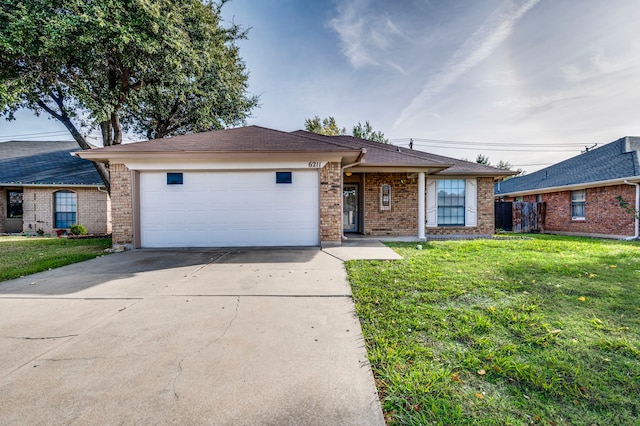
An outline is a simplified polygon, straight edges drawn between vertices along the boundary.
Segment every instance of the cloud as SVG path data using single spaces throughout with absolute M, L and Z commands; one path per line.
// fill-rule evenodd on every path
M 412 116 L 433 97 L 455 82 L 468 71 L 490 56 L 502 42 L 506 40 L 511 33 L 515 24 L 533 7 L 541 0 L 514 0 L 506 2 L 498 9 L 473 33 L 451 57 L 440 72 L 431 76 L 424 85 L 422 90 L 409 104 L 400 114 L 392 127 L 396 128 Z
M 360 68 L 368 66 L 388 66 L 404 74 L 404 69 L 397 63 L 388 59 L 387 52 L 405 37 L 403 33 L 392 19 L 388 13 L 375 12 L 370 0 L 351 0 L 347 1 L 336 1 L 337 16 L 329 21 L 329 25 L 340 37 L 343 53 L 355 68 Z M 386 58 L 381 61 L 377 58 Z

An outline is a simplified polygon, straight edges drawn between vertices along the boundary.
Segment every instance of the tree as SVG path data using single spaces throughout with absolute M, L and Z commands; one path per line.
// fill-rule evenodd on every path
M 305 120 L 305 130 L 314 133 L 330 136 L 335 136 L 346 135 L 346 129 L 338 126 L 334 117 L 330 116 L 326 118 L 322 119 L 318 116 L 313 117 L 315 118 Z M 375 132 L 367 119 L 364 125 L 359 122 L 353 128 L 352 135 L 355 137 L 383 143 L 388 143 L 388 140 L 382 132 Z
M 82 149 L 91 149 L 83 133 L 100 128 L 103 146 L 121 144 L 124 130 L 154 138 L 233 126 L 243 123 L 257 103 L 257 98 L 247 95 L 247 73 L 234 42 L 246 37 L 246 32 L 234 24 L 227 28 L 221 25 L 220 10 L 224 3 L 195 0 L 176 2 L 169 0 L 99 0 L 78 2 L 73 0 L 4 0 L 0 12 L 0 114 L 11 120 L 18 109 L 27 108 L 38 114 L 47 113 L 66 127 Z M 109 174 L 103 165 L 95 164 L 105 184 L 109 189 Z
M 482 154 L 478 154 L 476 158 L 476 163 L 477 163 L 490 166 L 491 164 L 489 160 L 489 157 Z
M 507 161 L 500 160 L 495 167 L 502 170 L 513 171 L 517 172 L 515 175 L 506 177 L 500 180 L 506 180 L 517 176 L 524 175 L 525 171 L 520 168 L 513 170 L 513 166 Z M 483 165 L 492 166 L 489 157 L 482 154 L 478 154 L 475 162 Z M 463 157 L 462 161 L 467 161 L 469 160 Z
M 339 128 L 334 117 L 330 116 L 321 120 L 319 116 L 316 116 L 312 119 L 305 119 L 305 130 L 314 133 L 330 136 L 337 136 L 346 134 L 346 128 Z
M 367 120 L 363 126 L 359 121 L 357 125 L 353 127 L 353 136 L 356 137 L 369 140 L 387 144 L 389 140 L 385 136 L 381 131 L 375 132 L 372 127 L 368 120 Z

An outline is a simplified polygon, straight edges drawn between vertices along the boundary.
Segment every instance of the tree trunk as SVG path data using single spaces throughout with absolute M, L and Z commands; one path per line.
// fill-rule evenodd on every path
M 75 126 L 64 110 L 62 103 L 63 101 L 62 97 L 51 95 L 52 99 L 54 99 L 59 106 L 61 110 L 59 114 L 43 101 L 39 100 L 37 101 L 38 105 L 46 111 L 53 117 L 62 123 L 68 130 L 74 139 L 83 150 L 90 150 L 92 148 Z M 110 193 L 110 176 L 108 168 L 105 164 L 91 161 L 100 176 L 108 192 Z

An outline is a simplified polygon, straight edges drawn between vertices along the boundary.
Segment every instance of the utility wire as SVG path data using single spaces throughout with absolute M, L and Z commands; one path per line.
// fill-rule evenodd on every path
M 390 139 L 390 142 L 408 143 L 409 141 L 425 143 L 435 143 L 449 145 L 474 145 L 483 147 L 486 146 L 496 146 L 503 147 L 506 143 L 489 142 L 469 141 L 444 140 L 420 138 L 398 138 L 396 139 Z M 584 143 L 559 143 L 555 144 L 535 143 L 517 143 L 517 146 L 526 147 L 541 147 L 545 148 L 550 147 L 584 147 Z
M 470 150 L 475 151 L 481 150 L 482 151 L 499 151 L 522 152 L 540 152 L 539 148 L 524 149 L 506 148 L 508 147 L 498 148 L 488 148 L 481 146 L 473 146 L 469 147 L 452 145 L 448 146 L 437 144 L 430 144 L 421 142 L 417 142 L 416 143 L 414 139 L 413 146 L 424 147 L 430 147 L 446 149 Z M 575 152 L 580 150 L 576 148 L 572 149 L 549 149 L 554 147 L 548 145 L 544 147 L 546 152 Z M 408 147 L 408 143 L 406 146 Z

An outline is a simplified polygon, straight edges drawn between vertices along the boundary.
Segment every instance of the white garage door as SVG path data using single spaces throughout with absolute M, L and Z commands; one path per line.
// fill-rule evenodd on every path
M 314 246 L 319 244 L 319 210 L 318 171 L 291 171 L 292 183 L 276 183 L 276 171 L 226 172 L 182 172 L 183 184 L 167 184 L 167 172 L 140 172 L 140 222 L 142 247 L 215 247 L 238 246 Z

